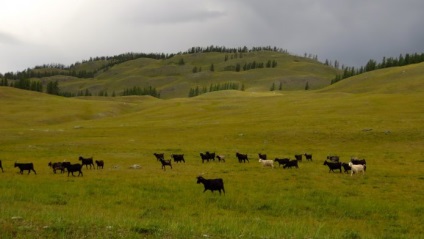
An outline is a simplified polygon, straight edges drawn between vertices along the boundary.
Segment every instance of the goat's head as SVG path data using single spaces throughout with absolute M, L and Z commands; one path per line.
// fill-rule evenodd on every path
M 198 176 L 197 177 L 197 184 L 198 184 L 204 181 L 205 179 L 200 175 Z

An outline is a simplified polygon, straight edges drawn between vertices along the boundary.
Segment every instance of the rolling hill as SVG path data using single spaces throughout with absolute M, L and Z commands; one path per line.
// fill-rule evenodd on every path
M 394 67 L 367 72 L 341 81 L 336 84 L 323 88 L 320 92 L 337 92 L 360 93 L 402 93 L 406 94 L 415 93 L 420 93 L 424 92 L 424 82 L 423 78 L 424 72 L 424 63 L 415 64 L 399 67 Z
M 145 88 L 152 87 L 160 92 L 160 98 L 166 99 L 180 97 L 188 97 L 190 90 L 197 87 L 201 89 L 205 88 L 209 90 L 212 84 L 218 84 L 233 83 L 247 91 L 269 91 L 274 84 L 276 89 L 281 86 L 282 90 L 299 90 L 304 89 L 307 82 L 310 89 L 319 89 L 329 85 L 334 76 L 338 73 L 337 69 L 325 65 L 313 59 L 291 55 L 287 53 L 274 51 L 251 51 L 253 52 L 236 53 L 206 52 L 187 54 L 177 54 L 170 58 L 161 59 L 141 58 L 126 61 L 97 72 L 93 78 L 83 78 L 59 75 L 40 78 L 45 86 L 48 81 L 59 81 L 60 91 L 75 93 L 88 90 L 94 95 L 106 92 L 109 96 L 113 94 L 119 95 L 126 89 L 136 87 Z M 103 60 L 78 64 L 78 70 L 93 71 L 106 62 Z M 268 62 L 276 62 L 276 67 L 267 67 Z M 243 71 L 244 66 L 252 68 Z M 236 71 L 238 64 L 240 71 Z M 37 69 L 40 73 L 44 69 Z M 32 78 L 37 81 L 39 78 Z
M 268 103 L 273 101 L 277 102 L 282 97 L 303 97 L 312 95 L 318 99 L 329 94 L 342 99 L 344 94 L 388 94 L 395 98 L 399 94 L 421 94 L 424 90 L 424 82 L 422 78 L 424 71 L 424 63 L 399 67 L 394 67 L 374 71 L 355 76 L 317 90 L 311 90 L 309 94 L 303 90 L 299 91 L 284 90 L 280 91 L 270 91 L 261 87 L 260 83 L 273 80 L 274 74 L 248 84 L 252 86 L 245 91 L 227 90 L 212 92 L 193 98 L 184 97 L 165 100 L 147 96 L 103 97 L 90 97 L 68 98 L 54 96 L 42 93 L 21 90 L 10 87 L 0 87 L 0 95 L 3 105 L 1 114 L 2 126 L 6 128 L 13 125 L 25 125 L 31 118 L 30 124 L 34 125 L 51 124 L 114 117 L 137 111 L 145 107 L 154 107 L 159 106 L 163 108 L 167 105 L 178 104 L 196 105 L 205 100 L 212 101 L 232 102 L 236 104 L 243 104 L 252 101 L 249 105 L 263 101 L 275 106 L 280 103 Z M 95 79 L 72 79 L 68 80 L 60 79 L 64 88 L 69 89 L 79 84 L 95 86 L 99 88 L 109 88 L 111 84 L 118 88 L 118 82 L 124 85 L 128 85 L 132 82 L 138 82 L 131 77 L 140 73 L 129 73 L 137 70 L 144 74 L 150 69 L 154 71 L 161 69 L 166 63 L 154 60 L 139 59 L 115 66 L 107 72 L 101 74 Z M 304 67 L 308 66 L 314 69 L 324 70 L 328 76 L 333 69 L 318 65 L 312 62 L 292 62 L 286 63 L 294 69 L 296 64 L 300 64 Z M 163 90 L 167 87 L 175 89 L 184 84 L 188 85 L 189 79 L 185 79 L 185 75 L 176 81 L 163 86 Z M 204 74 L 230 76 L 227 74 L 248 74 L 248 72 L 235 73 L 217 72 L 204 72 Z M 259 69 L 258 71 L 289 71 L 286 69 Z M 294 77 L 298 79 L 305 77 L 293 70 Z M 313 79 L 324 82 L 325 78 L 311 77 L 307 79 Z M 168 61 L 169 68 L 179 68 Z M 152 61 L 161 66 L 152 68 Z M 162 73 L 156 78 L 160 78 L 167 74 Z M 209 84 L 214 81 L 205 79 Z M 202 60 L 206 62 L 210 60 L 208 55 L 207 60 Z

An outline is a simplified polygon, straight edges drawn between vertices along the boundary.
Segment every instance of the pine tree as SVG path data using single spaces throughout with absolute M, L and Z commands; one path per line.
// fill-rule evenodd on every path
M 180 59 L 178 64 L 180 65 L 184 65 L 185 63 L 183 58 Z
M 334 62 L 334 68 L 339 69 L 339 63 L 336 59 Z
M 50 81 L 49 83 L 48 81 L 47 88 L 47 92 L 48 94 L 59 95 L 59 90 L 58 81 Z
M 214 72 L 214 64 L 212 63 L 210 67 L 210 71 Z
M 266 68 L 271 68 L 272 65 L 271 60 L 268 60 L 266 64 Z
M 372 71 L 376 69 L 377 64 L 375 60 L 370 59 L 366 65 L 365 67 L 365 71 Z
M 237 63 L 236 66 L 235 70 L 236 68 L 236 72 L 240 72 L 240 67 L 241 69 L 240 63 Z
M 271 87 L 270 90 L 270 91 L 274 91 L 275 89 L 275 83 L 273 82 Z

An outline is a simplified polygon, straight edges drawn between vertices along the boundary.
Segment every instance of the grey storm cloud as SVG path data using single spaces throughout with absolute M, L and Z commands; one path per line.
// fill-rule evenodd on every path
M 274 46 L 285 49 L 292 53 L 302 55 L 306 53 L 317 55 L 320 60 L 336 60 L 348 66 L 364 66 L 369 59 L 381 60 L 383 56 L 396 57 L 405 53 L 422 53 L 424 49 L 424 33 L 421 26 L 424 21 L 424 0 L 345 0 L 341 1 L 327 0 L 266 0 L 262 1 L 250 0 L 167 0 L 77 1 L 78 4 L 71 4 L 70 0 L 59 0 L 68 3 L 74 10 L 67 12 L 65 7 L 52 17 L 64 17 L 59 20 L 51 19 L 43 21 L 34 26 L 28 21 L 19 36 L 14 29 L 7 29 L 0 10 L 0 36 L 0 52 L 6 52 L 8 57 L 0 57 L 0 72 L 19 70 L 45 63 L 57 63 L 70 64 L 90 57 L 119 54 L 126 52 L 155 52 L 174 53 L 187 50 L 191 47 L 215 45 L 230 47 Z M 25 52 L 40 52 L 34 48 L 43 49 L 43 54 L 25 54 Z M 41 36 L 33 42 L 32 35 Z M 8 22 L 9 27 L 14 22 Z
M 139 16 L 135 14 L 131 19 L 134 23 L 149 24 L 168 24 L 173 25 L 182 23 L 199 22 L 203 22 L 224 16 L 225 16 L 225 12 L 215 11 L 212 10 L 188 11 L 187 10 L 183 12 L 171 13 L 163 13 L 159 15 L 143 15 Z

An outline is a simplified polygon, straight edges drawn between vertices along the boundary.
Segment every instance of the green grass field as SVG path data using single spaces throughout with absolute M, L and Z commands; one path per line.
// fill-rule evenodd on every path
M 394 68 L 357 76 L 320 90 L 268 92 L 250 91 L 219 91 L 191 98 L 158 99 L 150 97 L 106 97 L 64 98 L 0 86 L 1 109 L 0 114 L 0 156 L 4 170 L 0 175 L 0 238 L 351 238 L 424 238 L 423 218 L 424 180 L 424 105 L 422 71 L 424 64 L 401 68 Z M 66 160 L 77 164 L 79 155 L 106 161 L 104 170 L 83 169 L 84 177 L 69 177 L 65 174 L 53 174 L 47 163 Z M 338 154 L 345 163 L 353 156 L 365 158 L 368 162 L 366 175 L 350 175 L 343 173 L 329 173 L 323 162 L 329 154 Z M 257 153 L 266 153 L 270 159 L 277 157 L 292 157 L 298 153 L 313 153 L 313 162 L 301 162 L 298 169 L 263 168 L 258 161 Z M 201 174 L 206 178 L 224 178 L 226 194 L 203 192 L 203 185 L 196 184 L 196 176 Z M 162 170 L 154 156 L 154 152 L 163 152 L 168 160 L 173 153 L 183 153 L 187 163 L 173 164 L 173 169 Z M 202 164 L 199 153 L 206 151 L 226 155 L 226 163 L 211 162 Z M 13 167 L 15 161 L 34 163 L 37 174 L 18 174 L 18 169 Z M 235 156 L 236 151 L 249 154 L 250 163 L 239 164 Z M 402 80 L 394 80 L 403 71 L 409 75 Z M 142 169 L 129 169 L 132 164 L 140 164 Z

